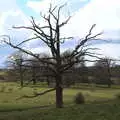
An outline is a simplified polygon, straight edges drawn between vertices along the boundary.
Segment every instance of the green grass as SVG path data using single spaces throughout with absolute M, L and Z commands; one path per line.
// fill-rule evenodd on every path
M 118 102 L 116 103 L 112 101 L 111 102 L 103 104 L 94 104 L 76 105 L 71 105 L 71 106 L 59 109 L 53 108 L 39 108 L 26 110 L 20 111 L 22 110 L 17 111 L 7 112 L 1 112 L 0 115 L 0 120 L 119 120 L 120 118 L 120 104 Z
M 113 100 L 115 99 L 115 95 L 120 93 L 120 89 L 114 86 L 111 88 L 103 88 L 95 87 L 94 89 L 90 87 L 86 89 L 81 88 L 79 89 L 72 88 L 68 89 L 64 89 L 64 102 L 65 108 L 59 109 L 55 109 L 55 92 L 51 92 L 42 96 L 37 97 L 32 99 L 26 98 L 21 99 L 19 100 L 15 100 L 18 98 L 24 95 L 32 95 L 34 91 L 38 91 L 39 92 L 47 89 L 49 89 L 45 87 L 43 88 L 38 86 L 37 84 L 34 88 L 33 86 L 25 87 L 21 89 L 19 85 L 19 84 L 10 82 L 12 83 L 0 83 L 0 120 L 8 120 L 6 119 L 13 120 L 63 120 L 80 120 L 78 119 L 85 120 L 89 120 L 91 117 L 91 120 L 120 120 L 115 118 L 120 118 L 120 113 L 119 115 L 120 107 L 119 101 Z M 75 105 L 73 104 L 73 100 L 74 96 L 79 92 L 82 92 L 84 95 L 86 100 L 86 104 L 84 105 Z M 113 113 L 115 117 L 112 116 Z M 46 107 L 41 107 L 41 106 L 45 106 Z M 111 102 L 106 102 L 109 101 Z
M 5 75 L 5 72 L 4 71 L 0 71 L 0 75 Z
M 4 109 L 4 105 L 9 105 L 18 106 L 18 109 L 21 104 L 24 106 L 37 106 L 50 105 L 54 105 L 55 103 L 55 92 L 52 92 L 32 99 L 26 98 L 21 99 L 19 100 L 15 100 L 18 98 L 24 95 L 32 95 L 34 91 L 40 92 L 50 88 L 43 87 L 45 88 L 43 88 L 38 86 L 36 87 L 25 87 L 21 89 L 20 88 L 18 84 L 14 83 L 1 83 L 0 86 L 0 91 L 1 91 L 4 85 L 4 91 L 2 92 L 0 92 L 0 105 L 3 104 L 5 104 L 0 107 L 0 111 L 3 107 Z M 85 97 L 87 102 L 89 103 L 89 102 L 105 100 L 112 99 L 116 96 L 115 95 L 119 93 L 119 89 L 112 89 L 106 88 L 102 89 L 96 88 L 95 90 L 89 89 L 64 89 L 64 102 L 65 104 L 69 104 L 73 103 L 73 99 L 75 95 L 79 92 L 81 92 L 83 93 Z

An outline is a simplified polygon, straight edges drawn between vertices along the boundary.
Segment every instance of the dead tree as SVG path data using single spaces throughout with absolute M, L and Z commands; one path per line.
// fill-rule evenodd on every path
M 24 61 L 23 58 L 23 54 L 20 53 L 20 51 L 17 51 L 15 52 L 11 55 L 9 57 L 6 62 L 7 62 L 9 69 L 10 67 L 12 71 L 13 70 L 18 71 L 19 74 L 20 84 L 22 88 L 24 83 L 23 78 L 23 74 L 24 72 L 23 65 L 22 65 Z
M 34 34 L 33 38 L 27 39 L 16 45 L 11 42 L 9 37 L 9 40 L 4 39 L 4 42 L 13 48 L 17 49 L 23 52 L 28 54 L 37 59 L 41 62 L 48 64 L 49 64 L 49 68 L 54 74 L 54 76 L 56 84 L 54 89 L 49 90 L 46 92 L 43 93 L 47 93 L 51 91 L 56 90 L 56 107 L 60 108 L 63 107 L 63 92 L 62 79 L 63 73 L 67 70 L 68 70 L 75 64 L 79 62 L 80 63 L 81 61 L 80 57 L 87 56 L 95 57 L 96 55 L 92 52 L 90 51 L 96 50 L 95 48 L 91 48 L 87 43 L 92 40 L 96 38 L 98 36 L 102 34 L 100 33 L 93 35 L 92 36 L 92 31 L 96 25 L 94 23 L 90 29 L 88 33 L 83 39 L 79 39 L 79 43 L 73 49 L 70 55 L 65 57 L 62 57 L 61 54 L 61 44 L 64 44 L 66 41 L 67 40 L 73 39 L 73 37 L 65 37 L 63 36 L 61 37 L 60 31 L 63 26 L 67 24 L 71 17 L 70 15 L 64 22 L 60 22 L 60 17 L 61 9 L 65 6 L 63 5 L 59 7 L 58 6 L 52 7 L 52 5 L 50 5 L 49 11 L 47 15 L 41 15 L 42 18 L 46 21 L 47 25 L 43 26 L 38 25 L 33 17 L 31 17 L 31 26 L 19 26 L 13 27 L 17 29 L 22 29 L 31 30 Z M 19 46 L 31 40 L 36 40 L 34 39 L 38 39 L 46 44 L 46 46 L 50 49 L 51 53 L 51 57 L 47 58 L 42 58 L 42 59 L 38 56 L 30 51 L 26 50 Z M 67 60 L 67 63 L 62 61 Z M 42 95 L 40 94 L 36 94 L 35 97 L 38 95 Z M 2 36 L 5 37 L 7 36 Z
M 102 79 L 106 80 L 103 82 L 105 83 L 106 81 L 109 88 L 110 88 L 112 84 L 111 77 L 111 70 L 114 64 L 114 62 L 117 60 L 107 57 L 105 57 L 99 60 L 95 63 L 95 67 L 98 69 L 96 70 L 99 78 Z M 102 77 L 101 75 L 102 73 Z

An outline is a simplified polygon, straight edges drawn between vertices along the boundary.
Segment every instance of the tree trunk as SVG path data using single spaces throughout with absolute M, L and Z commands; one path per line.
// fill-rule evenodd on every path
M 111 88 L 112 83 L 111 79 L 111 75 L 110 66 L 108 66 L 108 87 Z
M 34 78 L 31 80 L 33 81 L 33 85 L 36 85 L 36 79 Z
M 36 76 L 35 73 L 36 75 L 35 71 L 35 67 L 33 65 L 32 70 L 32 77 L 33 85 L 36 85 Z
M 109 75 L 108 80 L 108 88 L 111 88 L 112 83 L 111 78 Z
M 108 88 L 111 88 L 111 83 L 109 83 L 108 86 Z
M 23 82 L 23 75 L 22 66 L 20 64 L 20 83 L 22 88 L 23 86 L 24 83 Z
M 48 87 L 50 86 L 50 83 L 48 75 L 46 79 Z
M 58 108 L 62 108 L 63 106 L 63 92 L 62 83 L 62 79 L 61 75 L 58 75 L 56 78 L 56 107 Z

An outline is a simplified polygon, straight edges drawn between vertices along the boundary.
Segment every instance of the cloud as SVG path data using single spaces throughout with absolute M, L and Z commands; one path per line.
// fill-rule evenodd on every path
M 63 33 L 67 33 L 64 35 L 70 36 L 70 35 L 82 37 L 85 35 L 90 28 L 92 24 L 97 24 L 95 31 L 98 32 L 104 31 L 104 33 L 102 36 L 102 38 L 107 39 L 113 39 L 120 38 L 118 34 L 115 33 L 119 30 L 120 30 L 120 23 L 119 25 L 120 17 L 120 5 L 119 7 L 120 1 L 118 0 L 110 0 L 112 1 L 106 0 L 92 0 L 89 2 L 86 0 L 70 0 L 72 1 L 66 0 L 52 0 L 53 4 L 58 4 L 67 2 L 68 4 L 67 9 L 69 10 L 67 11 L 72 11 L 74 14 L 71 20 L 67 26 L 62 29 Z M 43 0 L 41 1 L 29 1 L 27 2 L 27 6 L 34 10 L 34 11 L 38 13 L 41 11 L 46 11 L 49 7 L 50 2 L 51 4 L 51 0 Z M 76 8 L 78 3 L 84 6 L 78 6 L 80 7 L 74 12 L 71 10 Z M 62 19 L 65 17 L 64 14 L 65 12 L 66 14 L 66 9 L 64 13 L 62 12 L 61 20 Z M 83 3 L 85 3 L 87 4 L 83 5 Z
M 119 7 L 120 1 L 118 0 L 110 0 L 112 1 L 106 0 L 91 0 L 91 2 L 84 7 L 79 9 L 71 20 L 69 26 L 70 24 L 70 28 L 72 31 L 73 35 L 80 35 L 78 36 L 85 34 L 86 32 L 92 24 L 97 24 L 96 30 L 97 32 L 102 31 L 104 31 L 103 38 L 107 39 L 110 38 L 114 37 L 115 32 L 118 30 L 120 30 L 120 25 L 119 23 L 120 19 L 120 15 L 117 13 L 120 13 L 120 5 Z M 111 32 L 113 32 L 113 36 L 111 36 Z
M 2 0 L 1 2 L 0 0 L 0 12 L 7 12 L 11 10 L 15 10 L 18 9 L 17 5 L 16 4 L 16 0 L 8 0 L 10 1 L 6 0 Z
M 9 35 L 11 39 L 12 42 L 13 40 L 13 43 L 16 43 L 21 41 L 27 38 L 28 38 L 29 34 L 27 31 L 23 30 L 18 30 L 12 29 L 12 26 L 15 25 L 25 25 L 29 24 L 27 16 L 24 14 L 17 4 L 16 0 L 3 0 L 5 1 L 0 1 L 0 27 L 1 25 L 0 30 L 0 35 Z M 14 50 L 15 49 L 11 49 L 9 46 L 5 45 L 7 46 L 3 45 L 0 45 L 0 53 L 2 56 L 0 63 L 0 67 L 1 66 L 6 57 L 7 56 L 13 52 Z
M 94 34 L 98 33 L 102 31 L 105 33 L 103 34 L 102 34 L 100 38 L 105 39 L 119 40 L 120 38 L 119 32 L 120 32 L 120 9 L 120 0 L 110 0 L 112 1 L 106 0 L 91 0 L 89 3 L 88 0 L 70 0 L 72 1 L 67 0 L 63 0 L 56 2 L 56 0 L 53 0 L 54 4 L 62 3 L 64 2 L 68 2 L 68 10 L 72 11 L 73 16 L 72 17 L 68 24 L 69 25 L 67 25 L 61 29 L 61 35 L 66 36 L 77 36 L 81 38 L 83 38 L 88 32 L 88 31 L 93 24 L 96 24 L 96 28 L 94 29 L 93 34 Z M 99 49 L 100 48 L 102 53 L 107 56 L 119 57 L 119 55 L 118 51 L 120 51 L 120 45 L 118 44 L 103 44 L 105 43 L 96 45 Z M 43 0 L 41 1 L 29 1 L 27 2 L 27 6 L 34 10 L 37 14 L 38 13 L 41 11 L 46 11 L 49 7 L 50 0 Z M 71 46 L 70 44 L 66 44 L 63 46 L 63 50 L 65 47 L 67 48 L 71 47 L 72 43 L 71 41 Z M 65 17 L 63 12 L 61 17 L 62 21 Z M 77 5 L 78 3 L 82 5 L 78 7 Z M 38 51 L 39 47 L 37 47 L 36 51 Z M 76 9 L 73 11 L 69 9 L 71 9 Z M 85 3 L 84 5 L 82 4 Z M 74 8 L 76 7 L 77 9 Z M 42 50 L 44 49 L 43 47 Z
M 31 8 L 36 12 L 38 13 L 42 11 L 47 11 L 48 7 L 49 9 L 49 5 L 51 2 L 51 0 L 44 0 L 40 1 L 29 1 L 27 2 L 27 6 Z
M 31 41 L 27 43 L 26 42 L 25 49 L 32 51 L 34 53 L 38 53 L 36 54 L 41 53 L 47 53 L 51 54 L 50 49 L 46 46 L 47 45 L 39 40 L 35 40 Z M 76 37 L 75 41 L 74 39 L 73 41 L 72 39 L 67 41 L 66 40 L 64 44 L 61 44 L 61 52 L 63 52 L 69 49 L 73 49 L 78 42 Z
M 100 48 L 99 53 L 105 56 L 109 57 L 113 57 L 115 59 L 120 59 L 120 53 L 119 55 L 120 48 L 120 44 L 115 44 L 110 43 L 106 44 L 98 44 L 93 46 L 99 48 Z
M 26 15 L 21 9 L 18 5 L 16 1 L 17 0 L 11 0 L 10 4 L 7 0 L 4 0 L 4 2 L 0 1 L 1 6 L 0 9 L 0 26 L 1 24 L 0 31 L 0 35 L 9 35 L 11 39 L 11 41 L 15 44 L 17 44 L 24 40 L 29 38 L 31 35 L 31 31 L 30 31 L 23 29 L 14 29 L 11 27 L 16 26 L 29 26 L 30 24 L 29 16 Z M 3 6 L 6 5 L 5 8 L 6 6 L 5 10 L 2 6 Z M 6 50 L 9 49 L 9 45 L 6 49 Z M 8 54 L 10 53 L 8 50 Z
M 1 56 L 0 57 L 0 68 L 3 67 L 5 67 L 5 65 L 6 67 L 5 62 L 8 56 L 3 55 Z
M 61 35 L 66 36 L 74 36 L 83 37 L 86 35 L 92 24 L 96 23 L 97 25 L 93 33 L 97 33 L 103 31 L 104 31 L 104 34 L 100 37 L 106 39 L 111 39 L 116 40 L 120 39 L 120 34 L 119 36 L 120 28 L 120 0 L 110 0 L 112 1 L 106 0 L 91 0 L 89 3 L 88 0 L 52 0 L 53 4 L 59 4 L 59 5 L 64 3 L 67 2 L 68 4 L 62 13 L 61 19 L 64 20 L 66 16 L 71 11 L 73 16 L 67 25 L 61 29 Z M 29 25 L 29 20 L 27 15 L 21 10 L 17 4 L 16 0 L 3 0 L 5 1 L 0 1 L 0 6 L 1 4 L 0 11 L 0 34 L 9 34 L 13 40 L 15 42 L 19 42 L 29 37 L 30 37 L 30 33 L 24 30 L 17 30 L 11 29 L 13 25 Z M 48 10 L 51 0 L 45 0 L 37 1 L 29 0 L 26 5 L 26 9 L 28 7 L 30 8 L 38 14 L 39 14 L 41 10 L 44 14 Z M 96 45 L 96 47 L 101 48 L 101 52 L 105 55 L 108 56 L 119 57 L 120 45 L 118 44 L 103 44 L 105 43 Z M 33 41 L 30 43 L 26 44 L 27 48 L 32 51 L 36 53 L 39 52 L 49 52 L 49 51 L 44 45 L 40 46 L 40 43 L 36 40 L 37 41 Z M 74 44 L 73 41 L 69 41 L 64 45 L 62 47 L 62 51 L 66 49 L 66 48 L 70 48 Z M 43 24 L 43 20 L 42 22 L 40 21 L 42 25 Z M 5 55 L 10 53 L 8 52 L 9 53 L 5 53 Z
M 48 0 L 34 1 L 31 0 L 27 2 L 27 6 L 31 8 L 37 13 L 44 12 L 44 13 L 47 12 L 50 6 L 51 3 L 53 6 L 65 4 L 68 0 Z
M 4 0 L 4 2 L 2 1 L 0 1 L 0 7 L 1 5 L 0 10 L 0 25 L 1 25 L 0 29 L 0 33 L 1 35 L 3 34 L 7 34 L 12 36 L 13 35 L 15 36 L 13 37 L 17 36 L 21 37 L 16 33 L 18 32 L 14 32 L 17 30 L 12 29 L 12 26 L 17 25 L 24 25 L 29 23 L 28 20 L 27 16 L 26 16 L 18 6 L 16 2 L 16 0 L 12 0 L 10 1 Z M 22 32 L 23 34 L 25 33 L 23 32 Z

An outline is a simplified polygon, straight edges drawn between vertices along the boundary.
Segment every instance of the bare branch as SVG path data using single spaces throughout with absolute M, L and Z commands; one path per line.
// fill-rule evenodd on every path
M 90 32 L 86 35 L 85 39 L 89 39 L 88 38 L 92 33 L 92 31 L 96 25 L 97 24 L 93 24 L 89 31 Z
M 24 95 L 16 99 L 17 100 L 19 100 L 25 98 L 34 98 L 48 93 L 56 90 L 56 88 L 52 88 L 52 89 L 47 90 L 40 93 L 33 93 L 35 94 L 31 96 L 25 95 Z
M 59 18 L 57 18 L 59 22 L 60 13 L 62 8 L 66 5 L 68 4 L 66 2 L 65 4 L 61 5 L 58 10 L 58 14 L 57 17 Z
M 51 10 L 49 11 L 54 12 L 56 10 L 57 6 L 57 4 L 52 10 L 52 4 L 50 4 L 51 6 Z
M 103 34 L 103 32 L 102 32 L 100 33 L 99 33 L 95 35 L 88 38 L 89 40 L 93 40 L 91 39 L 95 40 L 93 39 Z M 96 38 L 96 40 L 97 40 L 97 39 Z
M 38 26 L 35 22 L 34 18 L 32 17 L 31 16 L 32 21 L 31 22 L 33 26 L 32 26 L 34 30 L 34 32 L 35 32 L 40 35 L 46 38 L 46 39 L 50 39 L 50 36 L 44 32 L 41 28 L 41 27 Z
M 52 15 L 55 20 L 57 20 L 57 18 L 53 13 L 57 7 L 56 5 L 52 10 L 52 5 L 50 3 L 49 13 Z
M 69 16 L 66 20 L 59 25 L 59 27 L 61 27 L 68 23 L 69 19 L 70 21 L 71 16 Z
M 49 47 L 50 47 L 50 42 L 43 37 L 37 34 L 33 34 L 37 37 L 35 38 L 38 38 L 42 41 Z
M 66 40 L 73 39 L 73 37 L 62 37 L 64 38 L 60 38 L 60 42 L 62 45 L 65 41 Z
M 34 30 L 32 27 L 22 26 L 14 26 L 11 28 L 20 29 L 25 29 Z
M 60 38 L 60 40 L 67 40 L 75 38 L 73 37 L 62 37 L 64 38 Z
M 7 40 L 10 44 L 10 36 L 8 35 L 1 35 L 0 37 L 2 38 L 2 42 L 5 42 L 6 40 L 7 38 Z
M 12 44 L 11 42 L 4 41 L 4 42 L 12 47 L 21 51 L 34 57 L 40 61 L 40 62 L 49 64 L 54 65 L 55 65 L 53 62 L 49 61 L 44 59 L 44 60 L 40 58 L 38 58 L 40 57 L 30 51 L 24 49 Z
M 74 50 L 71 55 L 71 57 L 73 57 L 77 54 L 79 54 L 78 50 L 81 48 L 81 52 L 85 46 L 86 43 L 91 40 L 92 41 L 93 40 L 98 36 L 102 34 L 103 33 L 99 33 L 95 35 L 90 37 L 90 36 L 92 33 L 93 28 L 97 25 L 94 25 L 96 24 L 92 25 L 91 29 L 89 31 L 88 35 L 86 35 L 85 39 L 80 39 L 80 43 L 77 45 L 76 46 Z
M 38 39 L 38 37 L 32 37 L 34 38 L 30 38 L 26 40 L 25 40 L 15 46 L 19 46 L 23 44 L 32 40 Z

